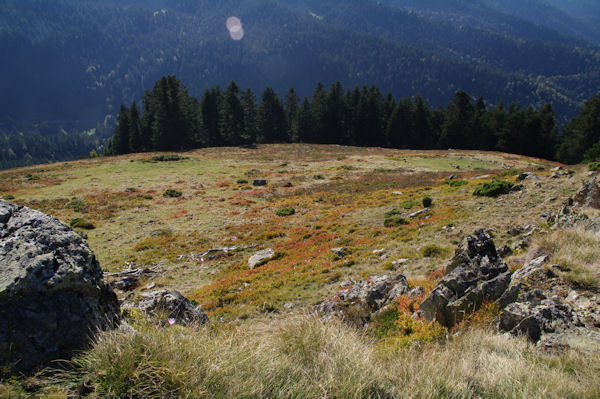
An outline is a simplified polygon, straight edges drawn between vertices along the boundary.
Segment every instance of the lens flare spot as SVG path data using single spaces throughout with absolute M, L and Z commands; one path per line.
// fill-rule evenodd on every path
M 226 22 L 226 26 L 230 34 L 230 37 L 234 40 L 238 41 L 244 38 L 244 30 L 241 21 L 238 17 L 232 16 L 228 18 Z

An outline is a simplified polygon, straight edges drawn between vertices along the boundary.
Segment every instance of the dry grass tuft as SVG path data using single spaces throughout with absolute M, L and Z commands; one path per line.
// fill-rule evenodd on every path
M 543 236 L 538 241 L 538 245 L 551 253 L 551 262 L 558 265 L 562 275 L 570 281 L 581 286 L 591 288 L 596 288 L 600 287 L 600 241 L 597 235 L 591 232 L 580 229 L 568 229 L 564 230 L 558 230 Z
M 133 397 L 156 398 L 183 397 L 206 398 L 508 398 L 516 397 L 539 398 L 597 398 L 600 392 L 597 376 L 600 371 L 600 360 L 596 357 L 570 353 L 560 355 L 542 353 L 537 348 L 523 340 L 508 339 L 484 330 L 470 330 L 446 343 L 407 348 L 383 355 L 379 352 L 375 341 L 337 321 L 327 322 L 311 316 L 296 316 L 281 320 L 256 322 L 251 324 L 218 332 L 207 329 L 144 327 L 136 333 L 112 332 L 100 334 L 94 348 L 78 357 L 73 363 L 74 369 L 63 374 L 60 386 L 81 392 L 82 386 L 91 391 L 90 397 Z

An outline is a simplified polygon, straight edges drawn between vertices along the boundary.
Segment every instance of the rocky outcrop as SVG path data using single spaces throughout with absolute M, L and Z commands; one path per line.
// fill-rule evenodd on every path
M 175 323 L 186 325 L 202 325 L 209 322 L 208 316 L 201 310 L 200 306 L 194 306 L 192 302 L 176 291 L 170 290 L 157 290 L 143 295 L 137 306 L 141 310 L 149 316 L 164 318 L 165 323 L 170 319 Z
M 315 309 L 319 314 L 328 316 L 333 315 L 338 315 L 354 324 L 361 326 L 368 322 L 372 313 L 391 303 L 394 299 L 407 293 L 408 291 L 408 283 L 404 275 L 400 274 L 394 277 L 386 276 L 374 276 L 367 280 L 342 282 L 339 294 L 317 305 Z
M 534 342 L 540 341 L 542 334 L 555 334 L 564 332 L 575 327 L 583 326 L 573 308 L 557 297 L 548 298 L 541 290 L 537 289 L 528 291 L 520 296 L 519 301 L 509 304 L 500 315 L 498 327 L 503 331 L 508 331 L 515 335 L 524 335 Z
M 574 205 L 584 208 L 589 208 L 600 209 L 600 188 L 598 184 L 597 176 L 594 176 L 589 179 L 585 181 L 580 189 L 573 199 Z
M 511 274 L 507 266 L 498 254 L 491 236 L 485 230 L 477 230 L 471 235 L 467 236 L 461 245 L 456 249 L 454 258 L 447 265 L 445 275 L 432 292 L 419 307 L 421 314 L 428 320 L 435 320 L 446 327 L 450 327 L 459 322 L 468 314 L 477 310 L 484 301 L 494 301 L 501 297 L 511 281 Z
M 0 199 L 0 364 L 13 366 L 17 370 L 28 371 L 47 364 L 52 360 L 69 358 L 73 352 L 87 346 L 92 335 L 99 330 L 113 327 L 118 323 L 120 310 L 116 296 L 112 290 L 103 280 L 102 272 L 94 255 L 82 237 L 56 219 L 25 207 L 13 205 Z

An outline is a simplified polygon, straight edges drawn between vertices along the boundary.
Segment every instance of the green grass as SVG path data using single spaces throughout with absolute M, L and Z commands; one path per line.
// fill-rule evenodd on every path
M 416 206 L 419 206 L 421 203 L 419 201 L 413 200 L 406 200 L 399 204 L 400 207 L 404 209 L 409 210 Z

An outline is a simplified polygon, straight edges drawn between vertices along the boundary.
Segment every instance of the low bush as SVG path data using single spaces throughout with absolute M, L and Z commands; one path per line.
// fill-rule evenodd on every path
M 288 216 L 295 214 L 295 209 L 291 207 L 282 207 L 276 211 L 276 215 L 281 217 Z
M 514 184 L 510 182 L 496 179 L 491 182 L 485 183 L 477 187 L 473 193 L 473 195 L 478 196 L 496 197 L 500 195 L 509 193 Z
M 95 225 L 91 222 L 83 218 L 75 218 L 70 221 L 69 225 L 73 228 L 77 228 L 89 230 L 95 229 Z
M 151 161 L 158 162 L 169 162 L 178 161 L 186 159 L 186 158 L 176 154 L 163 154 L 155 156 L 154 156 Z
M 403 214 L 403 212 L 395 208 L 390 211 L 386 212 L 384 216 L 385 216 L 386 220 L 387 219 L 394 216 L 401 215 Z
M 589 171 L 596 171 L 598 170 L 600 166 L 600 162 L 594 161 L 596 162 L 592 162 L 588 163 L 588 167 Z
M 323 180 L 326 178 L 321 174 L 316 174 L 318 175 L 315 175 L 314 174 L 313 179 L 318 180 Z
M 427 208 L 431 206 L 433 201 L 432 202 L 432 198 L 428 196 L 424 196 L 422 200 L 422 203 L 425 208 Z
M 422 249 L 422 255 L 425 257 L 429 258 L 438 257 L 444 254 L 444 249 L 435 245 L 432 244 L 427 246 Z
M 86 210 L 87 206 L 86 202 L 83 200 L 73 200 L 65 205 L 65 208 L 71 209 L 77 212 L 83 212 Z
M 458 187 L 463 186 L 468 184 L 468 181 L 466 180 L 447 180 L 442 183 L 448 185 L 451 187 Z
M 144 194 L 146 195 L 142 195 L 141 199 L 142 197 L 142 199 L 149 200 L 153 199 L 153 196 L 149 194 Z
M 235 182 L 238 184 L 248 184 L 248 180 L 246 179 L 239 179 Z
M 407 220 L 403 217 L 400 215 L 396 215 L 388 217 L 384 221 L 384 226 L 387 227 L 394 227 L 409 224 L 408 220 Z
M 163 194 L 164 198 L 165 197 L 177 198 L 182 196 L 182 193 L 183 192 L 172 189 L 167 189 Z
M 11 194 L 7 194 L 3 196 L 3 199 L 8 201 L 16 199 L 15 198 L 15 196 Z

